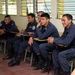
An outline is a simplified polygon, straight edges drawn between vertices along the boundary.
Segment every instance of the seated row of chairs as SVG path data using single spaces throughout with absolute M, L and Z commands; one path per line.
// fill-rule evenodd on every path
M 0 40 L 0 43 L 3 43 L 4 46 L 3 46 L 4 48 L 3 49 L 4 49 L 4 56 L 6 54 L 6 42 L 7 42 L 7 40 Z M 73 60 L 70 60 L 70 67 L 72 68 L 70 69 L 70 74 L 73 71 L 74 68 L 74 59 Z M 28 52 L 31 52 L 29 51 L 29 47 L 25 50 L 25 55 L 24 55 L 24 62 L 26 62 L 26 59 L 27 59 L 27 54 L 28 54 Z M 33 63 L 33 53 L 32 52 L 30 57 L 30 67 L 32 64 Z M 52 52 L 49 52 L 49 63 L 51 59 L 51 54 L 52 54 Z M 49 70 L 50 70 L 50 66 L 49 66 L 48 73 L 49 73 Z M 61 33 L 60 33 L 61 36 Z M 50 64 L 49 64 L 50 65 Z

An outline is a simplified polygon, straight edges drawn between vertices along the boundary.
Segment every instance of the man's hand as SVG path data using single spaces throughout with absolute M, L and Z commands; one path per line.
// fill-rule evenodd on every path
M 23 29 L 19 32 L 22 34 L 23 34 L 25 30 Z
M 41 22 L 40 21 L 37 25 L 37 27 L 41 26 Z
M 28 43 L 30 46 L 33 44 L 33 39 L 34 38 L 30 37 Z
M 4 30 L 5 29 L 0 29 L 0 35 L 1 35 L 5 33 Z
M 54 38 L 52 37 L 48 37 L 47 41 L 49 42 L 47 43 L 53 43 L 54 42 Z
M 34 32 L 28 32 L 29 36 L 30 35 L 34 34 Z

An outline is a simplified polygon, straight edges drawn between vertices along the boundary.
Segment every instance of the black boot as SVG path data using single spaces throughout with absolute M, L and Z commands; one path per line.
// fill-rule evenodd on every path
M 15 52 L 13 57 L 12 60 L 7 64 L 10 64 L 14 62 L 16 60 L 17 56 L 17 52 Z
M 65 73 L 62 75 L 72 75 L 69 73 Z
M 41 55 L 39 54 L 40 55 L 36 55 L 38 56 L 38 60 L 39 60 L 36 66 L 36 70 L 41 69 L 43 64 L 43 60 Z
M 20 63 L 20 56 L 17 56 L 17 58 L 15 58 L 8 63 L 8 66 L 13 66 L 21 64 Z
M 11 59 L 12 58 L 14 54 L 13 55 L 13 50 L 10 48 L 8 48 L 8 55 L 5 56 L 1 59 L 4 60 Z
M 49 57 L 45 58 L 45 60 L 44 64 L 42 68 L 43 72 L 49 72 L 50 68 L 50 63 L 48 58 Z
M 71 73 L 69 72 L 64 72 L 64 75 L 71 75 Z
M 4 60 L 11 59 L 12 57 L 8 55 L 5 56 L 1 59 Z
M 32 67 L 37 67 L 38 61 L 38 59 L 34 59 L 34 64 L 33 62 Z
M 34 61 L 32 65 L 32 67 L 37 67 L 38 62 L 39 60 L 36 54 L 34 53 L 33 52 Z
M 54 69 L 54 75 L 60 75 L 60 71 L 57 67 L 57 69 Z

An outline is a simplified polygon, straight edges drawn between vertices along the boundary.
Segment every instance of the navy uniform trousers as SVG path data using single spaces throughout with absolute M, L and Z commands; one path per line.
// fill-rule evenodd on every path
M 56 47 L 52 44 L 46 43 L 42 43 L 35 41 L 34 41 L 32 46 L 34 51 L 38 56 L 39 52 L 44 58 L 48 57 L 48 52 L 52 52 L 52 50 Z
M 30 45 L 28 44 L 28 40 L 25 40 L 25 41 L 19 43 L 19 44 L 17 48 L 15 48 L 15 52 L 17 52 L 20 57 L 22 53 L 23 53 L 25 50 Z M 17 50 L 17 51 L 16 51 Z
M 17 36 L 15 36 L 15 37 L 8 40 L 7 39 L 7 44 L 8 54 L 10 57 L 14 56 L 14 50 L 15 52 L 14 48 L 16 47 L 17 48 L 18 47 L 20 42 L 22 42 L 22 38 Z M 16 46 L 16 44 L 17 44 L 17 45 Z
M 13 48 L 12 52 L 14 50 L 15 53 L 18 53 L 18 55 L 21 55 L 29 45 L 28 44 L 28 40 L 22 41 L 24 40 L 20 37 L 17 36 L 15 37 L 10 40 L 8 40 L 7 45 L 12 49 Z
M 59 70 L 60 66 L 65 73 L 71 72 L 70 71 L 70 69 L 69 64 L 67 59 L 71 59 L 75 57 L 75 48 L 71 48 L 60 52 L 59 50 L 54 50 L 52 54 L 53 62 L 54 68 L 58 69 L 56 68 L 58 68 Z M 64 60 L 64 61 L 63 62 L 63 60 Z

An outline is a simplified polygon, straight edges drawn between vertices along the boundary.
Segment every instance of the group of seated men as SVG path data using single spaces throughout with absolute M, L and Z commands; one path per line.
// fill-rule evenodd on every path
M 14 29 L 16 29 L 15 24 L 11 19 L 9 15 L 5 16 L 4 20 L 5 21 L 1 22 L 2 26 L 0 26 L 0 40 L 5 39 L 7 39 L 7 48 L 8 52 L 7 56 L 6 56 L 2 58 L 3 60 L 10 59 L 12 60 L 9 63 L 8 61 L 8 66 L 12 66 L 19 65 L 20 63 L 21 56 L 22 54 L 29 45 L 30 49 L 33 53 L 35 60 L 32 66 L 36 67 L 36 69 L 40 69 L 41 68 L 42 70 L 46 70 L 49 65 L 49 61 L 48 52 L 52 52 L 52 61 L 54 69 L 54 75 L 61 75 L 60 72 L 60 68 L 61 68 L 65 75 L 70 75 L 70 67 L 68 63 L 68 59 L 71 59 L 75 57 L 75 34 L 74 29 L 75 31 L 75 26 L 73 22 L 72 23 L 73 18 L 71 14 L 63 14 L 61 21 L 64 28 L 64 31 L 61 37 L 60 37 L 57 29 L 50 21 L 50 16 L 49 14 L 42 11 L 38 11 L 40 12 L 37 12 L 37 17 L 39 21 L 38 24 L 35 19 L 35 15 L 32 13 L 28 14 L 28 23 L 26 29 L 23 31 L 20 32 L 25 35 L 29 35 L 31 36 L 26 36 L 24 41 L 22 34 L 21 36 L 17 36 L 15 35 L 14 37 L 9 34 L 14 34 L 11 32 L 17 32 L 19 31 Z M 47 41 L 43 42 L 40 42 L 33 39 L 35 38 L 39 38 L 37 39 L 44 40 L 44 39 Z M 10 20 L 9 22 L 6 20 Z

